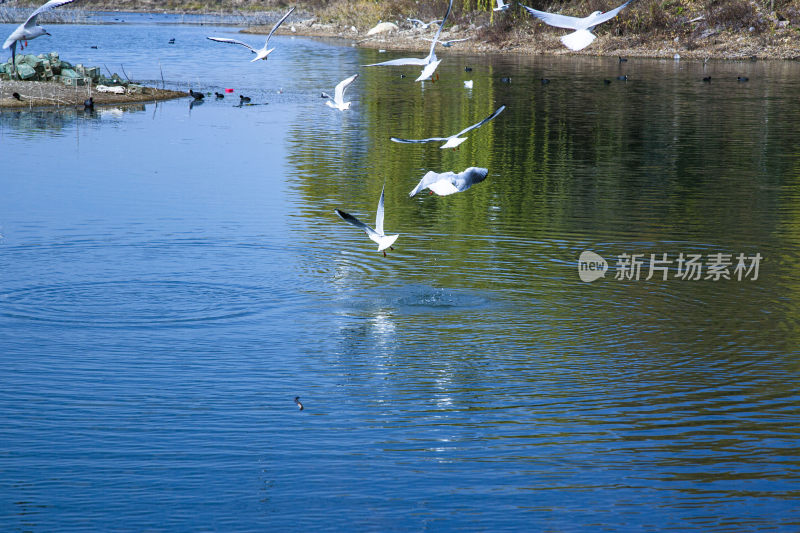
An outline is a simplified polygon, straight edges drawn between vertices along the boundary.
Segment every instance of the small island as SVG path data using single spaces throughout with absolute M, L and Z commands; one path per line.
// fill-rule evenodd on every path
M 0 107 L 5 108 L 38 107 L 45 106 L 82 106 L 90 97 L 93 104 L 122 104 L 171 99 L 187 96 L 185 92 L 149 87 L 135 83 L 112 72 L 107 76 L 103 75 L 98 67 L 87 67 L 81 64 L 73 64 L 60 58 L 58 53 L 52 52 L 48 54 L 21 54 L 16 56 L 16 65 L 12 65 L 11 60 L 0 64 Z

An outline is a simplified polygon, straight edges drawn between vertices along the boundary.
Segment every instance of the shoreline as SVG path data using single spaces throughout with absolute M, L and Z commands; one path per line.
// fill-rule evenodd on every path
M 768 36 L 728 32 L 711 32 L 704 38 L 687 39 L 663 37 L 645 40 L 640 36 L 616 36 L 599 31 L 595 42 L 583 50 L 575 52 L 569 50 L 559 41 L 565 31 L 547 28 L 533 28 L 533 32 L 511 30 L 498 42 L 480 41 L 478 36 L 483 28 L 472 25 L 464 29 L 456 25 L 445 27 L 439 40 L 468 39 L 450 46 L 446 53 L 485 54 L 508 53 L 526 55 L 609 57 L 625 57 L 673 59 L 677 53 L 681 59 L 696 60 L 800 60 L 800 36 L 794 28 L 786 27 Z M 432 37 L 435 29 L 422 30 L 417 28 L 401 27 L 396 31 L 368 36 L 354 27 L 320 22 L 314 17 L 279 28 L 276 35 L 339 39 L 366 48 L 416 52 L 428 52 L 431 43 L 422 39 Z M 242 29 L 240 33 L 264 35 L 269 33 L 271 27 L 256 25 Z
M 148 87 L 143 87 L 141 92 L 120 94 L 104 92 L 99 92 L 95 89 L 89 90 L 89 86 L 75 87 L 70 87 L 54 81 L 35 81 L 1 80 L 0 85 L 0 110 L 51 107 L 76 107 L 83 108 L 85 100 L 91 96 L 95 106 L 135 104 L 174 99 L 189 96 L 186 92 Z M 13 93 L 20 94 L 21 100 L 14 98 Z

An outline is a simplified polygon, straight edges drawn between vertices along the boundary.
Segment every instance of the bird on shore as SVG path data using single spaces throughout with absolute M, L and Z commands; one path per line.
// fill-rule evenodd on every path
M 540 19 L 550 26 L 575 30 L 574 32 L 562 37 L 561 42 L 569 49 L 575 51 L 581 50 L 591 44 L 596 37 L 591 31 L 598 25 L 613 18 L 633 0 L 628 0 L 623 4 L 616 8 L 607 12 L 596 11 L 586 17 L 580 18 L 541 11 L 519 4 L 532 15 Z
M 441 61 L 437 57 L 435 53 L 435 47 L 448 16 L 452 8 L 453 0 L 450 0 L 446 13 L 433 39 L 428 56 L 424 58 L 401 58 L 378 63 L 363 65 L 367 67 L 376 66 L 388 66 L 411 65 L 415 65 L 424 66 L 420 76 L 414 81 L 424 81 L 430 79 L 436 69 Z
M 344 94 L 347 88 L 360 76 L 356 74 L 342 81 L 336 85 L 333 97 L 324 92 L 321 93 L 322 98 L 326 98 L 326 105 L 332 108 L 342 111 L 346 110 L 350 108 L 351 102 L 344 102 Z
M 207 39 L 218 42 L 241 45 L 245 47 L 257 56 L 250 62 L 254 62 L 258 60 L 267 60 L 269 55 L 275 48 L 268 49 L 269 40 L 277 29 L 291 14 L 296 9 L 293 6 L 281 19 L 276 22 L 267 36 L 266 41 L 263 47 L 264 48 L 256 49 L 241 41 L 234 39 L 227 38 L 207 37 Z
M 335 213 L 344 220 L 349 223 L 364 231 L 370 239 L 378 244 L 377 252 L 383 251 L 384 257 L 386 256 L 385 248 L 393 249 L 392 245 L 400 235 L 399 234 L 389 235 L 384 234 L 384 194 L 385 184 L 382 189 L 378 204 L 376 215 L 375 229 L 362 222 L 352 215 L 335 208 Z
M 475 184 L 479 183 L 485 179 L 488 174 L 488 168 L 470 167 L 460 173 L 449 172 L 439 173 L 430 171 L 424 175 L 417 185 L 408 195 L 412 197 L 422 190 L 426 188 L 430 190 L 431 194 L 435 193 L 441 196 L 445 196 L 465 191 Z
M 20 42 L 20 50 L 24 49 L 28 41 L 43 35 L 51 35 L 42 27 L 36 24 L 38 15 L 45 11 L 49 10 L 74 1 L 75 0 L 50 0 L 32 12 L 24 23 L 20 24 L 9 36 L 3 44 L 2 49 L 7 49 L 10 47 L 12 51 L 12 65 L 16 74 L 16 62 L 15 60 L 17 43 Z
M 509 9 L 510 5 L 505 3 L 504 0 L 497 0 L 497 7 L 493 8 L 493 11 L 497 12 L 500 11 L 506 11 Z
M 17 92 L 13 92 L 12 95 L 13 98 L 19 101 L 22 101 L 22 99 L 21 95 Z
M 416 143 L 439 142 L 444 141 L 444 145 L 440 146 L 441 149 L 450 148 L 455 148 L 468 139 L 465 137 L 459 137 L 474 129 L 478 128 L 496 117 L 505 109 L 505 105 L 502 105 L 490 115 L 479 122 L 468 127 L 455 134 L 448 137 L 435 137 L 417 140 L 402 139 L 394 137 L 390 137 L 392 141 L 400 143 Z

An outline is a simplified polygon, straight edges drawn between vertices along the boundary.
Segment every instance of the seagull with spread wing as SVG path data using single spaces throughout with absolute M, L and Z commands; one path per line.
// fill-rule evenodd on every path
M 388 66 L 411 65 L 415 65 L 424 66 L 420 76 L 414 81 L 422 81 L 429 80 L 441 61 L 435 54 L 435 48 L 440 35 L 452 8 L 453 0 L 450 0 L 446 13 L 435 35 L 428 55 L 424 58 L 401 58 L 373 64 L 365 65 L 366 67 L 375 66 Z
M 325 92 L 321 93 L 323 98 L 327 98 L 326 103 L 329 107 L 343 111 L 350 108 L 351 102 L 344 102 L 344 91 L 360 76 L 356 74 L 342 81 L 336 85 L 333 98 Z
M 488 169 L 477 167 L 470 167 L 460 173 L 449 172 L 439 173 L 431 171 L 425 174 L 418 184 L 408 195 L 412 197 L 422 190 L 426 188 L 440 196 L 445 196 L 465 191 L 475 184 L 482 182 L 488 176 Z
M 569 49 L 575 51 L 581 50 L 591 44 L 596 37 L 591 31 L 598 25 L 613 18 L 633 0 L 629 0 L 613 10 L 604 13 L 600 11 L 596 11 L 584 18 L 574 17 L 551 13 L 538 10 L 519 4 L 532 15 L 540 19 L 550 26 L 575 30 L 574 32 L 562 37 L 561 42 Z
M 500 11 L 506 11 L 509 9 L 510 5 L 504 2 L 504 0 L 497 0 L 497 7 L 493 8 L 493 11 L 497 12 Z
M 490 115 L 479 122 L 468 127 L 455 134 L 448 137 L 434 137 L 425 139 L 413 140 L 391 137 L 392 141 L 400 143 L 422 143 L 443 141 L 446 143 L 439 147 L 442 149 L 456 147 L 468 139 L 465 137 L 460 137 L 468 132 L 481 126 L 490 121 L 500 114 L 505 109 L 505 105 L 502 105 Z
M 352 215 L 335 208 L 335 213 L 344 220 L 349 223 L 365 232 L 370 239 L 378 244 L 378 251 L 383 251 L 385 257 L 386 255 L 385 249 L 389 248 L 393 249 L 391 245 L 395 242 L 400 234 L 389 235 L 385 235 L 383 226 L 384 220 L 384 186 L 382 189 L 377 209 L 375 227 L 374 229 L 368 225 L 362 222 Z
M 15 59 L 17 42 L 21 42 L 21 50 L 24 49 L 28 41 L 43 35 L 51 35 L 42 27 L 37 24 L 37 17 L 43 12 L 71 2 L 74 0 L 50 0 L 32 12 L 24 23 L 20 24 L 9 36 L 3 44 L 2 49 L 7 49 L 11 46 L 12 54 L 12 66 L 16 72 L 16 63 Z
M 254 62 L 258 60 L 267 60 L 269 55 L 275 48 L 268 49 L 268 43 L 273 34 L 277 29 L 289 16 L 295 9 L 293 6 L 281 19 L 276 22 L 267 36 L 265 44 L 262 49 L 256 49 L 241 41 L 234 39 L 227 38 L 207 37 L 208 39 L 213 41 L 244 46 L 257 56 L 250 62 Z
M 473 37 L 467 37 L 465 38 L 454 39 L 448 40 L 439 40 L 438 43 L 442 45 L 444 47 L 451 47 L 454 43 L 459 42 L 465 41 L 470 39 Z M 433 43 L 433 39 L 425 38 L 422 39 L 428 41 Z

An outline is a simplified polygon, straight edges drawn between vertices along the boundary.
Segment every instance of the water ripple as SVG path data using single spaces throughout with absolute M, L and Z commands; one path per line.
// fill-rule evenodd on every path
M 0 316 L 46 323 L 101 327 L 146 327 L 183 325 L 228 320 L 256 314 L 268 308 L 276 306 L 285 299 L 271 289 L 216 283 L 197 282 L 125 280 L 119 281 L 63 284 L 31 287 L 0 293 Z

